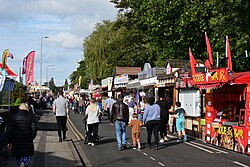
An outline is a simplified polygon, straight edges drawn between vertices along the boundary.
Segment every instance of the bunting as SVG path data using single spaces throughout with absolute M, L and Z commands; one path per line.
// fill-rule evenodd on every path
M 192 74 L 196 73 L 196 69 L 194 68 L 196 68 L 196 64 L 197 64 L 195 59 L 194 58 L 190 47 L 189 49 L 189 55 L 191 68 Z
M 208 62 L 206 63 L 205 61 L 205 66 L 210 69 L 211 69 L 213 65 L 212 50 L 210 44 L 209 39 L 206 32 L 205 33 L 206 43 L 208 55 Z M 207 67 L 206 65 L 207 63 Z
M 226 53 L 227 65 L 228 69 L 232 72 L 232 61 L 230 47 L 228 36 L 226 36 Z
M 35 55 L 35 51 L 31 51 L 26 57 L 26 86 L 33 82 L 34 82 L 34 63 Z

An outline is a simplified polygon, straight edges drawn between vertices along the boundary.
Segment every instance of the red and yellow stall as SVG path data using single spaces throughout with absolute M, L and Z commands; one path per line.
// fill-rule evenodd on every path
M 211 69 L 206 73 L 192 73 L 192 84 L 197 87 L 201 89 L 206 89 L 206 128 L 205 126 L 206 141 L 209 143 L 229 149 L 238 152 L 250 155 L 250 72 L 246 72 L 234 73 L 229 72 L 227 68 L 214 68 L 216 69 Z

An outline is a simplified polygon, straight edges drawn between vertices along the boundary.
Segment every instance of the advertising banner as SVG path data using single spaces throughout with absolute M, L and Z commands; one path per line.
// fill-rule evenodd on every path
M 26 60 L 26 85 L 28 85 L 33 82 L 34 82 L 34 63 L 35 55 L 35 51 L 32 51 L 27 55 Z
M 246 128 L 237 126 L 224 125 L 220 125 L 218 126 L 214 126 L 211 134 L 212 138 L 211 139 L 211 144 L 212 144 L 226 148 L 230 150 L 237 151 L 235 152 L 245 153 L 247 145 L 247 132 Z

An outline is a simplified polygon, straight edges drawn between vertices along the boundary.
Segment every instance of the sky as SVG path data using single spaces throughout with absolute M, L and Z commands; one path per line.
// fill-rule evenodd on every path
M 81 61 L 83 58 L 83 48 L 82 46 L 83 40 L 93 32 L 96 25 L 104 20 L 116 20 L 117 10 L 109 0 L 0 0 L 0 53 L 2 54 L 5 49 L 9 49 L 15 58 L 7 58 L 7 65 L 17 74 L 19 74 L 22 64 L 23 59 L 29 52 L 34 50 L 36 52 L 35 59 L 35 81 L 40 84 L 40 73 L 41 51 L 42 49 L 42 83 L 53 78 L 56 86 L 62 86 L 66 80 L 70 81 L 69 77 L 72 72 L 76 70 L 79 65 L 77 62 Z

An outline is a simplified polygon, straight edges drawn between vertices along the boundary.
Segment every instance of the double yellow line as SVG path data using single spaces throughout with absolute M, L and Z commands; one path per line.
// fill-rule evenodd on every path
M 71 129 L 73 134 L 74 134 L 78 141 L 79 140 L 84 140 L 84 136 L 80 133 L 71 121 L 72 120 L 68 119 L 68 124 L 70 128 Z

